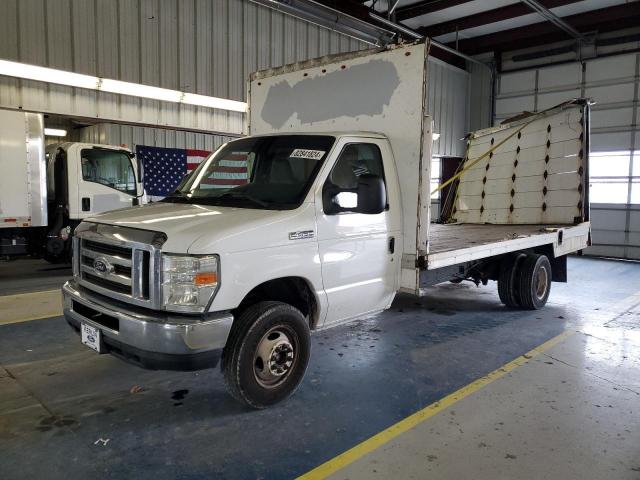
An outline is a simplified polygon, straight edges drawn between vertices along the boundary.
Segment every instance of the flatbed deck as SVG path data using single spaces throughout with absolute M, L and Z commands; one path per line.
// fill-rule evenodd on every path
M 585 222 L 577 225 L 540 225 L 478 224 L 431 224 L 429 228 L 429 248 L 427 258 L 427 269 L 431 270 L 514 251 L 550 244 L 554 244 L 556 248 L 567 253 L 577 250 L 580 243 L 585 244 L 589 231 L 589 223 Z

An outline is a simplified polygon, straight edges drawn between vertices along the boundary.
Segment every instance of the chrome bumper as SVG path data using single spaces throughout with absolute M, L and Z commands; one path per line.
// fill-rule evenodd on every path
M 106 345 L 118 345 L 111 350 L 123 350 L 122 346 L 129 347 L 137 353 L 164 354 L 171 357 L 190 356 L 221 351 L 225 344 L 233 321 L 233 316 L 229 313 L 216 313 L 198 317 L 158 312 L 124 305 L 120 302 L 111 302 L 103 297 L 95 295 L 80 287 L 73 280 L 65 283 L 62 288 L 64 316 L 72 326 L 77 327 L 84 322 L 101 330 Z

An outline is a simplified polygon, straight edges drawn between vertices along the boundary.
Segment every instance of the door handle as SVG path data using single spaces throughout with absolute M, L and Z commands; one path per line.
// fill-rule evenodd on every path
M 395 251 L 395 237 L 390 237 L 388 247 L 389 253 L 393 254 Z

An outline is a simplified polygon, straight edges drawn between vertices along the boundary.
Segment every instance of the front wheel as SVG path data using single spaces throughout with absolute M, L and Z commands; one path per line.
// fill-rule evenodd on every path
M 310 354 L 310 333 L 308 323 L 300 311 L 292 306 L 281 302 L 260 302 L 246 309 L 238 318 L 233 327 L 223 353 L 222 366 L 226 385 L 231 395 L 238 400 L 253 408 L 264 408 L 279 402 L 293 394 L 301 382 L 306 370 Z

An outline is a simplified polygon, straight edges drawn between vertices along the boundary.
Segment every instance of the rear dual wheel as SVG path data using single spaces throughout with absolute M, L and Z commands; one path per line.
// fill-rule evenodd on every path
M 506 257 L 503 261 L 498 282 L 498 290 L 501 301 L 508 307 L 533 310 L 542 308 L 547 302 L 550 292 L 552 277 L 551 265 L 546 255 L 530 253 L 519 253 Z
M 501 264 L 500 272 L 498 282 L 498 289 L 499 297 L 502 303 L 511 308 L 515 308 L 519 307 L 519 302 L 515 286 L 517 279 L 518 267 L 527 256 L 523 253 L 513 255 L 509 255 L 504 258 Z

